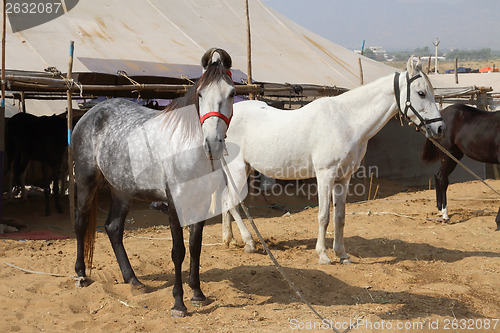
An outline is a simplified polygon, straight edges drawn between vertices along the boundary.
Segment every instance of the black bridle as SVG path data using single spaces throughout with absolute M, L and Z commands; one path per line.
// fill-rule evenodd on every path
M 398 109 L 400 113 L 404 116 L 404 118 L 413 123 L 414 123 L 418 131 L 423 125 L 427 125 L 434 122 L 443 121 L 442 117 L 439 117 L 431 119 L 424 119 L 416 110 L 413 106 L 410 99 L 410 86 L 412 82 L 421 77 L 421 74 L 418 74 L 410 78 L 408 72 L 406 72 L 407 90 L 407 96 L 404 111 L 401 109 L 400 102 L 400 98 L 399 79 L 400 73 L 396 71 L 394 78 L 394 91 Z M 417 124 L 408 117 L 407 113 L 410 108 L 415 115 L 420 121 L 420 124 Z

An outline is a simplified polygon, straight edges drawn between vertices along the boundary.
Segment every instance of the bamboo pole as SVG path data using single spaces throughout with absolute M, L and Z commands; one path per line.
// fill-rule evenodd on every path
M 373 200 L 375 200 L 379 189 L 379 185 L 377 185 L 374 195 L 372 199 Z
M 358 58 L 359 69 L 360 73 L 360 85 L 363 85 L 364 83 L 363 69 L 362 66 L 361 58 Z
M 373 173 L 371 173 L 370 180 L 368 195 L 367 201 L 368 200 L 369 202 L 371 193 L 373 178 Z
M 247 84 L 250 85 L 252 84 L 252 71 L 251 52 L 251 35 L 250 24 L 249 11 L 249 7 L 248 0 L 245 0 L 245 8 L 246 22 L 247 44 Z M 249 99 L 255 99 L 254 93 L 250 91 L 249 95 Z
M 2 0 L 2 37 L 1 48 L 2 46 L 1 55 L 1 90 L 0 113 L 0 179 L 0 188 L 2 192 L 0 200 L 0 223 L 2 226 L 0 231 L 4 232 L 3 231 L 4 212 L 3 211 L 3 199 L 4 177 L 4 167 L 5 137 L 5 55 L 6 33 L 6 0 Z M 12 189 L 8 189 L 9 191 Z
M 67 96 L 67 106 L 68 110 L 67 115 L 68 139 L 68 159 L 69 189 L 69 198 L 70 220 L 73 227 L 75 224 L 75 184 L 73 164 L 73 156 L 71 144 L 71 138 L 73 126 L 72 92 L 71 94 L 70 84 L 68 85 Z M 70 41 L 69 60 L 68 66 L 68 70 L 66 78 L 69 81 L 71 81 L 73 62 L 74 45 L 74 41 Z
M 73 84 L 70 88 L 71 93 L 77 95 L 81 93 L 86 96 L 93 96 L 108 95 L 112 93 L 124 93 L 133 94 L 141 92 L 154 93 L 164 93 L 185 94 L 193 85 L 167 84 L 135 84 L 113 85 L 80 85 Z M 59 93 L 64 94 L 65 100 L 68 87 L 65 79 L 33 76 L 15 75 L 7 75 L 6 80 L 14 91 L 25 92 L 29 93 L 30 98 L 38 93 L 43 94 Z M 236 93 L 240 95 L 244 95 L 252 93 L 264 94 L 277 93 L 285 93 L 288 98 L 291 89 L 289 85 L 272 84 L 269 86 L 257 84 L 253 84 L 239 85 L 235 85 Z M 341 94 L 348 89 L 333 86 L 305 85 L 303 88 L 303 94 L 309 92 L 316 96 L 328 96 Z
M 19 103 L 21 103 L 21 108 L 23 113 L 26 113 L 26 107 L 25 98 L 25 94 L 24 92 L 20 92 L 20 99 Z

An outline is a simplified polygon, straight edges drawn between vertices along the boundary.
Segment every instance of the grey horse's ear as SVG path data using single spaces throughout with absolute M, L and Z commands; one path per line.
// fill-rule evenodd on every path
M 207 50 L 203 56 L 201 60 L 201 63 L 203 67 L 204 71 L 206 71 L 209 66 L 214 63 L 218 63 L 222 64 L 225 68 L 227 70 L 231 69 L 232 64 L 232 60 L 230 56 L 225 50 L 218 48 L 212 48 L 208 50 Z

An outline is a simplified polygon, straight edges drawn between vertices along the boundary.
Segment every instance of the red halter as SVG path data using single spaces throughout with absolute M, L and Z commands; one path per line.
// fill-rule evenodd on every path
M 201 116 L 200 114 L 200 123 L 203 124 L 205 120 L 211 117 L 217 117 L 223 120 L 227 125 L 229 127 L 230 122 L 232 118 L 228 118 L 223 114 L 220 112 L 209 112 Z M 232 74 L 230 70 L 229 69 L 226 73 L 231 79 L 232 81 Z
M 217 117 L 221 119 L 229 126 L 232 116 L 231 118 L 227 118 L 226 116 L 219 112 L 208 112 L 200 118 L 200 121 L 202 125 L 206 119 L 212 117 Z

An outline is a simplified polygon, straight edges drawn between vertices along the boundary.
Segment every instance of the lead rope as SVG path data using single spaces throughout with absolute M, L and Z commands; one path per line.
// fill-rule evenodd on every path
M 326 319 L 317 312 L 310 303 L 303 295 L 298 289 L 290 278 L 285 273 L 282 266 L 278 263 L 262 236 L 249 213 L 248 209 L 244 203 L 244 202 L 239 199 L 239 197 L 236 185 L 233 179 L 226 162 L 223 156 L 221 156 L 221 163 L 228 180 L 231 184 L 232 189 L 234 190 L 235 194 L 238 198 L 239 204 L 242 208 L 246 216 L 254 230 L 265 250 L 274 264 L 276 268 L 283 278 L 289 285 L 292 290 L 297 294 L 304 304 L 306 304 L 313 313 L 320 319 L 322 323 L 329 323 Z M 334 332 L 339 333 L 340 332 L 330 325 L 330 327 Z M 349 331 L 354 327 L 350 326 L 344 333 Z
M 441 145 L 435 140 L 432 138 L 428 137 L 426 138 L 430 141 L 438 148 L 449 157 L 466 171 L 480 181 L 490 189 L 494 192 L 500 196 L 500 192 L 487 183 L 469 168 L 464 164 L 460 161 Z M 421 129 L 419 131 L 425 135 L 424 131 Z

